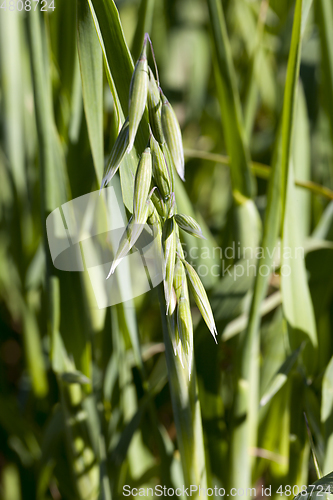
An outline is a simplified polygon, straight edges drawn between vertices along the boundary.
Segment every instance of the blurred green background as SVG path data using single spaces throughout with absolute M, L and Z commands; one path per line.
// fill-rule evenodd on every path
M 132 63 L 139 56 L 145 31 L 151 35 L 163 91 L 173 105 L 182 129 L 186 161 L 186 183 L 177 187 L 178 209 L 197 218 L 208 241 L 203 242 L 184 235 L 184 248 L 196 269 L 205 265 L 201 276 L 210 297 L 219 335 L 217 347 L 193 304 L 195 353 L 208 485 L 227 488 L 244 484 L 258 488 L 272 486 L 272 498 L 289 498 L 285 485 L 307 485 L 333 469 L 333 146 L 333 6 L 331 0 L 297 1 L 283 0 L 126 0 L 114 2 L 120 14 L 119 22 L 112 0 L 54 0 L 55 9 L 40 13 L 41 3 L 19 13 L 20 2 L 0 2 L 0 190 L 0 495 L 4 500 L 121 498 L 124 484 L 139 488 L 161 484 L 174 488 L 185 483 L 186 465 L 180 453 L 165 359 L 161 319 L 156 289 L 128 303 L 98 311 L 87 275 L 54 269 L 48 248 L 45 223 L 48 214 L 65 202 L 98 189 L 106 161 L 116 137 L 126 106 Z M 249 272 L 237 277 L 222 270 L 237 263 L 238 257 L 228 258 L 224 249 L 233 244 L 256 249 L 263 238 L 268 248 L 278 245 L 304 247 L 304 258 L 293 260 L 291 278 L 281 279 L 279 262 L 275 274 L 262 281 Z M 104 64 L 95 25 L 104 44 Z

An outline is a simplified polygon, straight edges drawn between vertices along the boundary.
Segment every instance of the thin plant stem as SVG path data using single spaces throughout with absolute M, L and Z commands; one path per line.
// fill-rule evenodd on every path
M 201 414 L 195 366 L 193 366 L 190 381 L 182 366 L 179 357 L 175 356 L 169 334 L 169 329 L 167 321 L 164 291 L 162 283 L 158 287 L 158 292 L 162 322 L 163 335 L 171 396 L 175 422 L 177 433 L 177 439 L 182 462 L 185 488 L 189 488 L 192 485 L 200 485 L 206 492 L 207 486 L 207 478 Z M 201 490 L 200 499 L 207 499 L 206 495 Z M 197 490 L 192 496 L 194 499 L 199 498 L 199 494 Z
M 189 158 L 194 158 L 203 159 L 225 165 L 230 167 L 230 158 L 227 156 L 214 153 L 207 152 L 199 150 L 189 149 L 185 149 L 184 152 L 185 156 Z M 312 181 L 304 181 L 295 179 L 295 185 L 302 188 L 306 189 L 310 191 L 314 194 L 322 196 L 331 200 L 333 200 L 333 191 L 326 187 L 316 183 Z M 251 162 L 251 169 L 254 174 L 258 177 L 264 179 L 269 179 L 271 174 L 271 168 L 267 165 L 257 162 Z

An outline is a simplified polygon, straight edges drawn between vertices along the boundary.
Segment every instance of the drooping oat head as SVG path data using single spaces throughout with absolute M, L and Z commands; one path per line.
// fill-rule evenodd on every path
M 185 260 L 180 238 L 180 229 L 197 238 L 204 238 L 200 225 L 190 216 L 178 213 L 174 188 L 174 176 L 175 170 L 183 181 L 185 179 L 184 158 L 181 130 L 175 113 L 156 80 L 147 60 L 147 42 L 151 40 L 146 33 L 142 52 L 135 66 L 130 86 L 129 105 L 129 113 L 117 138 L 104 173 L 101 188 L 110 181 L 117 171 L 125 154 L 132 149 L 141 120 L 147 105 L 148 109 L 150 136 L 147 140 L 147 147 L 141 154 L 135 177 L 133 199 L 133 214 L 123 235 L 107 278 L 113 273 L 120 262 L 132 249 L 139 237 L 146 223 L 151 226 L 158 241 L 158 248 L 161 256 L 164 285 L 165 306 L 169 335 L 175 354 L 179 356 L 182 365 L 190 378 L 193 364 L 193 328 L 189 294 L 190 289 L 196 304 L 216 342 L 217 332 L 211 307 L 204 287 L 194 268 Z

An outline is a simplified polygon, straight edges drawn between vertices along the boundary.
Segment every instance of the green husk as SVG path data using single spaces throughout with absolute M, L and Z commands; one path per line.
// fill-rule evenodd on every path
M 152 135 L 150 139 L 150 144 L 152 156 L 153 173 L 154 179 L 158 187 L 160 192 L 164 199 L 170 195 L 171 191 L 171 179 L 170 172 L 167 165 L 165 157 L 158 143 Z
M 196 237 L 200 239 L 205 239 L 205 238 L 202 233 L 200 226 L 191 216 L 182 214 L 175 214 L 175 216 L 174 217 L 179 227 L 191 235 Z
M 145 222 L 147 216 L 146 213 L 146 205 L 151 184 L 152 170 L 152 160 L 150 150 L 150 148 L 146 148 L 142 155 L 137 169 L 134 186 L 133 212 L 135 219 L 138 223 Z
M 150 125 L 155 139 L 162 145 L 165 141 L 162 126 L 161 112 L 162 106 L 161 95 L 156 83 L 154 76 L 150 67 L 148 69 L 149 74 L 148 93 L 148 97 L 147 102 L 148 106 L 149 118 Z
M 127 117 L 118 135 L 114 145 L 111 152 L 109 159 L 106 165 L 104 170 L 103 177 L 101 185 L 100 190 L 111 181 L 113 177 L 119 168 L 120 164 L 124 157 L 129 145 L 129 121 Z
M 182 259 L 184 265 L 187 273 L 188 278 L 188 282 L 192 293 L 196 303 L 216 343 L 217 330 L 215 324 L 215 322 L 212 311 L 206 292 L 202 283 L 198 275 L 194 269 L 189 263 Z
M 164 261 L 164 287 L 166 299 L 166 313 L 169 314 L 169 311 L 173 286 L 173 281 L 175 264 L 176 254 L 176 235 L 175 224 L 173 218 L 168 218 L 165 223 L 163 228 L 162 241 Z
M 166 97 L 163 94 L 162 101 L 163 102 L 162 107 L 161 116 L 163 133 L 168 147 L 170 152 L 173 163 L 176 169 L 178 174 L 183 181 L 185 181 L 185 165 L 181 131 L 176 115 L 172 107 Z
M 145 39 L 144 45 L 140 57 L 135 66 L 130 86 L 129 101 L 129 151 L 132 149 L 137 131 L 146 106 L 148 89 L 148 66 L 146 50 L 147 40 Z

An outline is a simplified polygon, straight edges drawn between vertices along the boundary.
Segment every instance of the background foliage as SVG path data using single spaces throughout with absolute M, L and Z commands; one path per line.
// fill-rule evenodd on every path
M 0 10 L 0 438 L 1 495 L 5 499 L 118 499 L 125 484 L 135 487 L 161 485 L 176 487 L 191 477 L 186 458 L 179 453 L 175 420 L 183 418 L 172 405 L 164 349 L 161 320 L 156 289 L 130 302 L 99 311 L 85 274 L 57 271 L 52 264 L 46 238 L 45 219 L 61 203 L 98 189 L 106 160 L 127 110 L 130 79 L 146 30 L 153 41 L 162 87 L 176 112 L 182 128 L 186 159 L 186 184 L 176 183 L 178 210 L 196 216 L 207 239 L 203 242 L 184 235 L 184 247 L 208 290 L 220 336 L 217 347 L 193 304 L 195 354 L 205 454 L 201 459 L 208 486 L 230 487 L 272 485 L 272 497 L 280 485 L 304 485 L 333 470 L 333 365 L 332 334 L 333 262 L 333 8 L 330 0 L 206 0 L 105 0 L 55 0 L 56 10 L 43 16 L 37 11 L 22 13 Z M 305 258 L 290 259 L 291 276 L 281 276 L 278 261 L 275 274 L 265 277 L 252 271 L 235 277 L 239 257 L 229 258 L 224 249 L 233 245 L 237 248 L 305 247 Z M 135 163 L 145 144 L 146 123 L 142 121 L 141 138 L 129 161 L 121 167 L 121 184 L 115 180 L 128 209 Z M 198 435 L 186 437 L 195 457 Z M 258 264 L 273 265 L 266 251 Z

